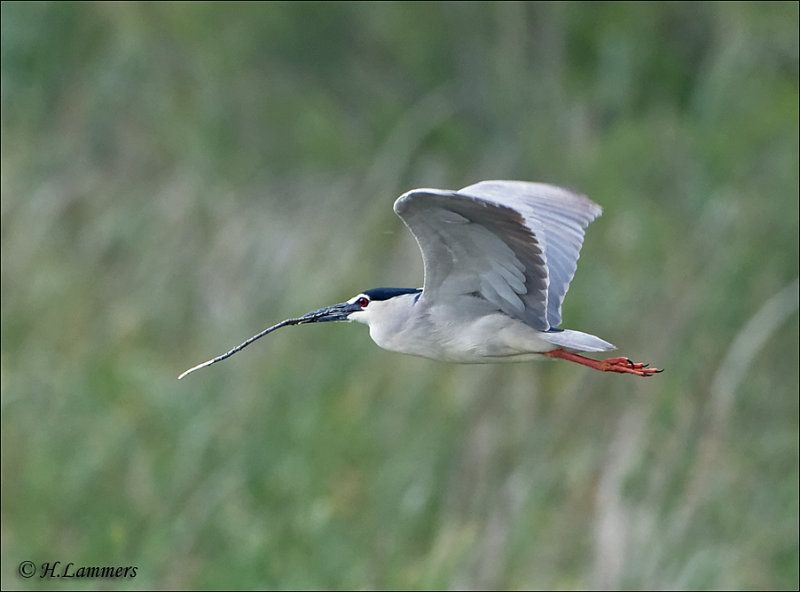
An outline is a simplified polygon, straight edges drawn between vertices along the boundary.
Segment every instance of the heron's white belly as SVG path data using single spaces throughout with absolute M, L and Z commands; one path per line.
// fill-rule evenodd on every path
M 499 312 L 465 321 L 453 321 L 445 324 L 425 322 L 403 327 L 401 331 L 382 331 L 380 326 L 370 326 L 370 335 L 377 345 L 387 350 L 429 358 L 442 361 L 462 363 L 487 363 L 524 361 L 541 358 L 540 353 L 555 349 L 554 345 L 541 338 L 542 333 L 517 320 Z

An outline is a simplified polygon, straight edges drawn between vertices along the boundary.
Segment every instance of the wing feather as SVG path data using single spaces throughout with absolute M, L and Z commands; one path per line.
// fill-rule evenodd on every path
M 543 331 L 560 324 L 561 304 L 574 274 L 585 228 L 602 210 L 585 197 L 555 186 L 515 181 L 485 181 L 458 191 L 419 189 L 403 194 L 395 203 L 394 209 L 414 235 L 422 252 L 425 272 L 423 300 L 470 294 L 478 294 L 507 314 Z
M 547 297 L 547 322 L 550 327 L 558 327 L 561 323 L 561 307 L 577 267 L 577 263 L 587 226 L 602 213 L 601 207 L 583 195 L 553 185 L 515 181 L 485 181 L 461 189 L 459 193 L 466 194 L 506 205 L 520 211 L 529 227 L 543 246 L 549 281 Z

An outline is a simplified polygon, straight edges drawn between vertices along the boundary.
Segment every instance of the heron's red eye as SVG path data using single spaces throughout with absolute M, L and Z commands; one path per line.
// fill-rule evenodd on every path
M 370 301 L 365 297 L 361 297 L 357 300 L 357 304 L 362 308 L 366 308 Z

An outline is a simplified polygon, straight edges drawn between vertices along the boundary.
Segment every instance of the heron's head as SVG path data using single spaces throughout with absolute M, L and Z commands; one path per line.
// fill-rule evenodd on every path
M 345 302 L 314 311 L 304 316 L 314 319 L 310 322 L 345 321 L 356 321 L 369 325 L 385 321 L 402 306 L 412 304 L 421 292 L 421 289 L 392 288 L 377 288 L 362 292 Z

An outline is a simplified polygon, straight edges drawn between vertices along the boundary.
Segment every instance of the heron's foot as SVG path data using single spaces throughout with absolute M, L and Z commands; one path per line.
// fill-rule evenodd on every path
M 629 359 L 624 357 L 608 358 L 600 363 L 602 367 L 597 369 L 610 372 L 627 373 L 642 376 L 650 376 L 663 371 L 662 369 L 650 368 L 648 363 L 636 363 Z
M 653 368 L 649 368 L 649 364 L 636 363 L 625 357 L 610 358 L 603 361 L 597 360 L 562 350 L 557 349 L 542 354 L 549 357 L 568 360 L 600 371 L 630 374 L 646 377 L 662 372 L 664 370 Z

